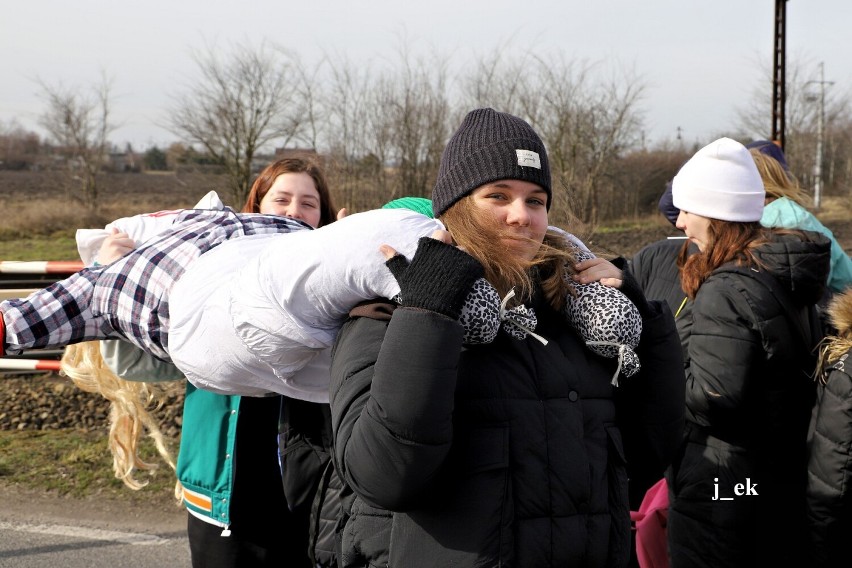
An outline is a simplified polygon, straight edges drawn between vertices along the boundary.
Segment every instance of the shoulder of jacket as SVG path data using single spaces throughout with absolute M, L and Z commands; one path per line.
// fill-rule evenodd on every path
M 712 282 L 712 286 L 722 290 L 731 288 L 731 284 L 735 288 L 750 295 L 769 293 L 769 288 L 763 279 L 770 278 L 775 278 L 770 274 L 761 274 L 759 270 L 748 266 L 726 265 L 715 270 L 706 280 L 705 284 Z
M 847 377 L 852 378 L 852 356 L 850 356 L 852 349 L 850 349 L 827 367 L 828 372 L 838 372 L 846 375 Z
M 821 378 L 819 382 L 819 387 L 832 394 L 831 402 L 824 402 L 820 404 L 833 404 L 831 405 L 844 404 L 852 408 L 852 358 L 847 351 L 841 358 L 826 366 L 820 374 Z
M 745 271 L 752 270 L 746 267 L 722 267 L 713 272 L 703 283 L 701 288 L 708 286 L 715 291 L 727 295 L 731 295 L 735 290 L 742 294 L 744 288 L 747 288 L 749 293 L 755 293 L 755 291 L 766 287 L 757 281 L 758 277 L 757 274 L 750 274 Z M 758 284 L 759 287 L 753 288 L 752 283 Z
M 767 306 L 772 296 L 770 290 L 755 277 L 733 270 L 719 270 L 710 275 L 701 286 L 695 299 L 693 310 L 696 314 L 717 312 L 722 302 L 726 301 L 737 306 L 740 306 L 754 314 L 753 319 L 766 319 L 760 314 L 764 309 L 757 306 Z

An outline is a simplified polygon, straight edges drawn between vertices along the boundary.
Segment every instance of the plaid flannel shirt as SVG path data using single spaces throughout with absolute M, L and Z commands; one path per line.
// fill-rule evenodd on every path
M 170 229 L 109 265 L 87 268 L 24 299 L 13 299 L 0 303 L 0 312 L 6 324 L 6 354 L 17 354 L 26 349 L 56 348 L 79 342 L 98 339 L 123 338 L 161 359 L 168 361 L 169 291 L 193 261 L 224 241 L 249 235 L 280 233 L 312 229 L 307 225 L 294 219 L 260 214 L 240 213 L 227 208 L 223 210 L 186 210 L 179 215 Z

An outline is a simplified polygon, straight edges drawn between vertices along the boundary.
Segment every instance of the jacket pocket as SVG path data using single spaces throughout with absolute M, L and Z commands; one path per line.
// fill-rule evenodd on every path
M 473 429 L 461 440 L 457 440 L 455 459 L 448 463 L 450 470 L 446 480 L 436 491 L 433 499 L 427 499 L 423 508 L 403 513 L 395 513 L 392 527 L 389 566 L 410 568 L 444 566 L 474 566 L 511 565 L 512 545 L 512 520 L 514 515 L 509 470 L 509 427 L 500 427 Z
M 330 461 L 328 453 L 311 444 L 304 439 L 294 439 L 287 443 L 281 456 L 282 482 L 286 499 L 290 507 L 295 509 L 310 503 L 314 497 L 318 481 L 324 469 Z
M 372 507 L 356 496 L 352 499 L 350 508 L 344 506 L 341 518 L 343 522 L 342 531 L 338 538 L 340 539 L 337 563 L 340 568 L 390 567 L 388 560 L 388 553 L 390 546 L 390 533 L 393 522 L 393 513 L 383 509 Z

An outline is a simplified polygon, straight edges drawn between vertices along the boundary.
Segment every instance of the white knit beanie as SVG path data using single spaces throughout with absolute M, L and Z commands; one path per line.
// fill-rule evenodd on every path
M 720 138 L 701 149 L 685 164 L 672 181 L 673 203 L 680 210 L 714 219 L 737 222 L 753 222 L 761 220 L 765 196 L 764 184 L 754 161 L 745 146 L 729 138 Z

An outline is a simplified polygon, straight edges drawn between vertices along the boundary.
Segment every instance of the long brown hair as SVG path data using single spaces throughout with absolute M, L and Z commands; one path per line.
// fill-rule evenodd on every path
M 320 210 L 321 214 L 318 228 L 326 225 L 336 220 L 336 212 L 325 177 L 318 163 L 309 158 L 303 157 L 291 157 L 278 160 L 268 165 L 258 176 L 252 186 L 242 210 L 245 213 L 259 213 L 261 202 L 279 175 L 287 173 L 307 173 L 312 179 L 320 198 Z
M 451 206 L 440 218 L 459 246 L 483 264 L 485 277 L 496 289 L 502 298 L 514 287 L 518 304 L 530 298 L 535 287 L 535 280 L 539 281 L 546 298 L 554 309 L 560 310 L 564 305 L 568 294 L 573 294 L 573 289 L 566 279 L 566 266 L 570 267 L 576 260 L 562 235 L 547 233 L 534 259 L 528 261 L 508 254 L 500 243 L 504 235 L 490 214 L 476 206 L 471 196 L 467 195 Z
M 754 249 L 771 240 L 771 230 L 761 226 L 759 222 L 734 222 L 710 219 L 708 230 L 709 244 L 706 250 L 690 255 L 688 251 L 690 242 L 686 242 L 680 252 L 677 263 L 680 270 L 682 289 L 690 299 L 694 299 L 700 287 L 713 271 L 727 263 L 733 261 L 740 265 L 762 266 L 754 254 Z

